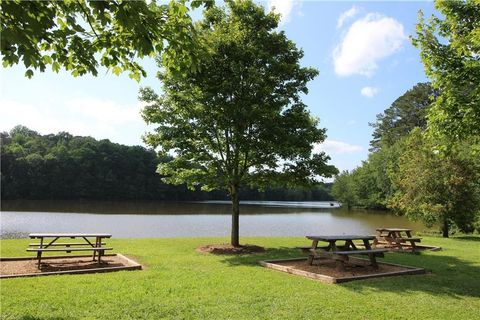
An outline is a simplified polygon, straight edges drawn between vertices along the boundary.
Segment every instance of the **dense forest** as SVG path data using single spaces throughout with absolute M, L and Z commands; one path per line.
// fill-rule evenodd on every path
M 459 229 L 464 232 L 470 232 L 476 229 L 480 231 L 480 214 L 479 210 L 480 198 L 480 158 L 476 151 L 479 141 L 479 137 L 468 137 L 447 149 L 438 144 L 442 141 L 433 139 L 428 132 L 428 116 L 430 109 L 440 93 L 429 83 L 419 83 L 399 97 L 382 113 L 377 116 L 376 121 L 370 124 L 374 129 L 369 157 L 360 166 L 351 171 L 344 171 L 336 177 L 331 194 L 347 208 L 358 207 L 371 209 L 392 210 L 400 214 L 407 214 L 412 220 L 422 219 L 427 225 L 442 224 L 445 234 L 452 228 Z
M 23 126 L 17 126 L 10 131 L 1 133 L 1 199 L 80 199 L 103 200 L 208 200 L 228 200 L 227 192 L 217 191 L 205 192 L 198 189 L 193 191 L 188 189 L 183 185 L 177 186 L 164 184 L 160 175 L 156 173 L 157 165 L 162 161 L 172 161 L 168 158 L 159 158 L 154 150 L 138 146 L 129 146 L 113 143 L 108 140 L 97 140 L 91 137 L 74 136 L 66 132 L 55 134 L 42 135 Z M 329 191 L 330 185 L 326 184 L 315 188 L 299 190 L 267 189 L 263 192 L 249 189 L 241 189 L 240 198 L 247 200 L 288 200 L 292 201 L 323 200 L 332 200 Z

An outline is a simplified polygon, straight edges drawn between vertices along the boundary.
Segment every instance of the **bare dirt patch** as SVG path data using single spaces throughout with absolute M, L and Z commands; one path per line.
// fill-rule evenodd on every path
M 0 262 L 0 277 L 5 278 L 13 276 L 28 276 L 53 274 L 103 272 L 134 269 L 142 269 L 138 263 L 119 254 L 103 256 L 101 264 L 98 264 L 97 261 L 93 261 L 91 256 L 64 257 L 54 258 L 51 257 L 43 258 L 39 270 L 36 259 L 24 258 L 13 259 L 3 258 Z
M 211 244 L 213 245 L 208 245 L 200 247 L 195 250 L 198 252 L 206 253 L 221 254 L 245 254 L 258 253 L 265 252 L 265 248 L 259 246 L 246 244 L 241 246 L 235 247 L 229 244 Z

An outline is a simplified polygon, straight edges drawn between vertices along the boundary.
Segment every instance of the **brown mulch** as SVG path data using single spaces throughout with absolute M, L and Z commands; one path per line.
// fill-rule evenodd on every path
M 374 269 L 372 266 L 368 265 L 369 261 L 361 259 L 350 258 L 350 260 L 345 266 L 345 270 L 340 270 L 336 268 L 336 261 L 332 259 L 315 260 L 313 265 L 308 264 L 307 260 L 288 261 L 278 262 L 273 262 L 276 264 L 291 267 L 295 269 L 338 278 L 385 273 L 403 271 L 409 269 L 398 266 L 388 265 L 379 263 L 378 269 Z
M 235 247 L 229 244 L 214 244 L 212 245 L 208 245 L 200 247 L 195 250 L 198 252 L 206 253 L 221 254 L 243 254 L 260 253 L 265 252 L 265 248 L 259 246 L 246 244 L 241 246 Z
M 39 270 L 37 267 L 37 260 L 24 260 L 4 261 L 0 261 L 0 275 L 12 275 L 19 274 L 38 273 L 59 271 L 78 270 L 112 267 L 126 266 L 125 261 L 117 256 L 103 256 L 101 265 L 98 265 L 96 261 L 92 261 L 92 257 L 74 257 L 50 259 L 43 259 Z

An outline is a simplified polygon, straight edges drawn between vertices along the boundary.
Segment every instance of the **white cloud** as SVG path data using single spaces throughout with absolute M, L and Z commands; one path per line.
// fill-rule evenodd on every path
M 273 10 L 276 13 L 281 15 L 280 25 L 281 24 L 288 23 L 290 20 L 292 11 L 294 7 L 295 6 L 299 4 L 299 0 L 269 0 L 268 3 L 268 10 L 271 11 Z
M 345 22 L 346 21 L 351 18 L 358 14 L 360 10 L 359 7 L 355 6 L 353 6 L 353 7 L 346 11 L 342 13 L 339 17 L 337 21 L 337 28 L 341 28 Z
M 371 76 L 378 67 L 377 62 L 397 52 L 402 46 L 403 42 L 407 39 L 403 25 L 393 18 L 384 16 L 376 13 L 369 13 L 364 17 L 356 21 L 352 24 L 343 38 L 341 43 L 336 46 L 333 53 L 335 72 L 341 76 L 347 76 L 357 74 Z
M 74 114 L 81 115 L 94 121 L 108 122 L 109 123 L 119 125 L 141 120 L 140 115 L 140 108 L 137 106 L 123 106 L 113 101 L 94 98 L 80 98 L 67 101 L 66 104 L 67 108 Z
M 363 87 L 361 90 L 361 95 L 365 96 L 366 97 L 371 98 L 375 96 L 379 91 L 379 89 L 374 87 L 372 87 L 366 86 L 368 87 Z
M 347 154 L 358 153 L 363 151 L 363 148 L 361 146 L 355 145 L 340 141 L 326 139 L 322 144 L 318 144 L 314 146 L 314 152 L 318 152 L 323 151 L 327 153 L 327 155 L 343 154 Z
M 110 138 L 115 142 L 130 144 L 139 144 L 141 136 L 145 130 L 145 125 L 139 113 L 141 105 L 121 105 L 113 101 L 91 98 L 80 98 L 60 101 L 40 101 L 36 103 L 27 103 L 14 99 L 0 99 L 1 112 L 0 123 L 0 131 L 8 131 L 17 125 L 23 125 L 42 134 L 57 133 L 61 131 L 66 131 L 74 135 L 92 136 L 98 139 Z M 125 139 L 122 134 L 122 130 L 131 130 L 132 134 Z

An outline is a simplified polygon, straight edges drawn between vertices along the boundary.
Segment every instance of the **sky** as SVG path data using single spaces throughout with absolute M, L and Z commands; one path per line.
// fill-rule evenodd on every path
M 317 68 L 320 72 L 319 76 L 309 83 L 309 93 L 303 99 L 312 114 L 320 119 L 320 126 L 327 129 L 327 138 L 323 144 L 315 146 L 315 150 L 325 151 L 331 158 L 330 162 L 340 170 L 352 170 L 367 159 L 372 132 L 369 122 L 374 122 L 376 114 L 383 112 L 394 101 L 417 83 L 427 81 L 417 48 L 412 46 L 409 36 L 414 35 L 420 9 L 428 16 L 435 12 L 433 2 L 397 1 L 372 1 L 366 2 L 326 1 L 271 0 L 260 3 L 268 10 L 274 10 L 282 15 L 279 30 L 284 32 L 306 54 L 300 63 L 304 66 Z M 90 75 L 74 77 L 65 72 L 56 73 L 49 71 L 42 73 L 38 72 L 30 79 L 24 77 L 26 68 L 22 65 L 0 69 L 0 131 L 9 131 L 16 125 L 24 125 L 42 134 L 56 133 L 66 131 L 76 135 L 86 135 L 128 145 L 144 145 L 141 136 L 153 127 L 147 126 L 140 116 L 141 104 L 138 99 L 138 88 L 148 86 L 158 91 L 160 85 L 155 76 L 158 69 L 153 60 L 147 59 L 140 62 L 149 75 L 138 83 L 124 74 L 116 76 L 102 68 L 96 78 Z

